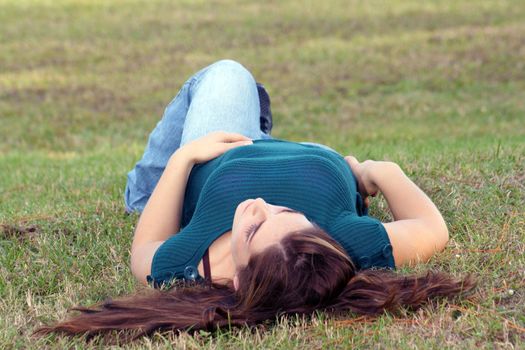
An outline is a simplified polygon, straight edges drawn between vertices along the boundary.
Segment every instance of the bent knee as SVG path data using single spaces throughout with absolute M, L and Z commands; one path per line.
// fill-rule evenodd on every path
M 224 59 L 216 62 L 212 64 L 209 68 L 209 73 L 217 74 L 219 75 L 223 74 L 229 78 L 239 77 L 248 78 L 253 81 L 253 78 L 251 74 L 243 65 L 236 61 L 229 59 Z
M 234 60 L 230 59 L 221 59 L 210 65 L 210 68 L 218 69 L 219 68 L 224 68 L 235 69 L 246 70 L 246 68 L 240 63 Z

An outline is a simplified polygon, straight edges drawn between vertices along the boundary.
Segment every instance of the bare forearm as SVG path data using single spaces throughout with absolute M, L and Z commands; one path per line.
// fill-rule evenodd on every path
M 375 183 L 383 194 L 387 201 L 395 220 L 414 219 L 421 219 L 434 220 L 444 222 L 438 209 L 427 195 L 416 185 L 408 178 L 397 164 L 389 162 L 378 162 L 378 169 L 373 173 L 372 178 Z
M 163 241 L 179 231 L 182 213 L 182 209 L 185 191 L 189 175 L 193 167 L 193 163 L 181 153 L 176 152 L 170 159 L 141 216 L 137 224 L 132 248 L 143 243 L 158 241 Z
M 397 265 L 413 264 L 428 260 L 435 252 L 444 249 L 448 239 L 448 229 L 439 211 L 429 197 L 404 174 L 400 167 L 393 163 L 381 162 L 380 169 L 374 171 L 373 180 L 386 199 L 395 221 L 385 225 L 394 249 L 394 256 Z

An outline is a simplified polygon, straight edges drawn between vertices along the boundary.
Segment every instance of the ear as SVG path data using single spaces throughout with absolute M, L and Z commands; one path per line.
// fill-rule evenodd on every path
M 233 281 L 234 289 L 237 291 L 239 287 L 239 279 L 237 273 L 236 273 L 233 278 Z

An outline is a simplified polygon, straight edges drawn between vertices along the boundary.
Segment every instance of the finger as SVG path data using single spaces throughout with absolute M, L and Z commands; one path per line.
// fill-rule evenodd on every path
M 237 141 L 229 143 L 223 143 L 222 146 L 225 153 L 226 151 L 240 146 L 244 146 L 253 144 L 253 141 L 249 139 L 247 140 Z
M 370 204 L 370 202 L 369 197 L 365 197 L 364 202 L 365 207 L 368 208 Z
M 359 162 L 356 157 L 349 155 L 343 158 L 347 161 L 347 162 L 351 164 L 355 164 L 358 165 L 359 163 Z
M 354 157 L 352 156 L 348 156 L 344 158 L 352 170 L 354 172 L 358 172 L 358 171 L 360 164 L 358 160 Z
M 247 141 L 252 139 L 248 137 L 239 133 L 227 132 L 220 132 L 217 136 L 220 141 L 224 142 L 228 142 Z
M 253 140 L 252 140 L 249 138 L 248 138 L 245 140 L 236 141 L 231 143 L 230 144 L 230 145 L 237 146 L 249 145 L 253 144 Z

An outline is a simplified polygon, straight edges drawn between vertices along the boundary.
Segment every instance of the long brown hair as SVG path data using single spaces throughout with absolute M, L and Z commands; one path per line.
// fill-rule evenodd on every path
M 280 315 L 310 315 L 317 310 L 333 314 L 349 313 L 371 315 L 376 315 L 385 311 L 396 312 L 404 307 L 415 309 L 436 297 L 452 297 L 472 290 L 475 283 L 470 277 L 455 279 L 440 272 L 429 272 L 421 276 L 402 276 L 388 270 L 370 270 L 356 271 L 355 266 L 339 244 L 318 227 L 289 234 L 280 242 L 251 257 L 247 266 L 238 272 L 239 288 L 235 291 L 231 282 L 225 284 L 179 285 L 169 290 L 156 290 L 147 294 L 107 301 L 92 307 L 79 307 L 72 309 L 82 312 L 72 318 L 52 326 L 45 326 L 35 330 L 36 334 L 43 335 L 54 332 L 64 333 L 69 335 L 82 334 L 93 335 L 106 333 L 113 330 L 132 330 L 132 338 L 148 335 L 158 330 L 213 330 L 225 327 L 252 325 L 274 320 Z

